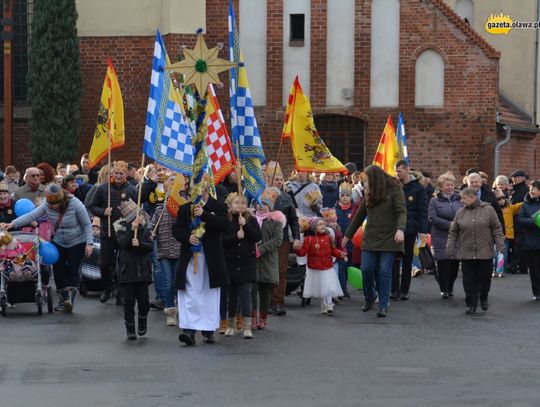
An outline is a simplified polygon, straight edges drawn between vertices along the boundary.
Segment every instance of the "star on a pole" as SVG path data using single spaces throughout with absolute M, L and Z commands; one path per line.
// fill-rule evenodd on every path
M 205 96 L 207 89 L 209 83 L 220 83 L 218 73 L 225 71 L 236 66 L 236 64 L 218 57 L 219 47 L 208 49 L 203 36 L 200 33 L 197 38 L 197 41 L 194 49 L 184 49 L 183 52 L 185 59 L 179 62 L 170 65 L 165 68 L 185 75 L 184 85 L 194 84 L 201 98 Z

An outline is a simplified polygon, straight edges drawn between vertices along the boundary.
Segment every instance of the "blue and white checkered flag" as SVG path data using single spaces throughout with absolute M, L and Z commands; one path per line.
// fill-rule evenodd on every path
M 164 69 L 166 65 L 170 63 L 162 38 L 158 29 L 156 35 L 149 97 L 143 151 L 150 158 L 174 171 L 191 177 L 193 173 L 194 149 L 192 143 L 193 129 L 189 126 L 180 106 L 181 102 L 179 91 L 175 87 L 172 80 L 170 71 Z

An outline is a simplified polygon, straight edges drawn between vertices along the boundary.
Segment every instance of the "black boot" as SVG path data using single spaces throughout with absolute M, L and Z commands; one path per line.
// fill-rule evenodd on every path
M 144 336 L 147 332 L 147 317 L 146 315 L 144 316 L 139 316 L 138 319 L 137 334 L 140 336 Z
M 126 331 L 127 339 L 130 340 L 136 340 L 137 338 L 137 336 L 135 332 L 135 323 L 133 322 L 129 322 L 125 321 Z
M 111 295 L 111 289 L 105 288 L 102 292 L 99 299 L 100 301 L 100 302 L 104 303 L 108 301 Z

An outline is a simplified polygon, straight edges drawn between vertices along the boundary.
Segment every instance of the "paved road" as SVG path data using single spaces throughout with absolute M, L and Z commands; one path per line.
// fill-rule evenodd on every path
M 288 315 L 284 318 L 272 317 L 269 331 L 256 333 L 254 341 L 220 337 L 215 345 L 199 345 L 193 348 L 185 348 L 177 342 L 177 328 L 165 327 L 163 314 L 152 311 L 148 336 L 133 343 L 125 341 L 122 320 L 122 309 L 110 303 L 103 305 L 94 298 L 78 300 L 74 315 L 59 314 L 36 316 L 31 304 L 20 304 L 0 321 L 0 406 L 18 407 L 39 406 L 236 406 L 506 406 L 540 406 L 540 303 L 532 301 L 528 277 L 520 275 L 492 282 L 491 310 L 473 317 L 464 316 L 463 292 L 459 280 L 455 299 L 442 301 L 432 276 L 414 279 L 410 301 L 392 303 L 387 319 L 378 319 L 374 312 L 362 313 L 360 294 L 338 306 L 334 317 L 321 317 L 316 299 L 311 307 L 301 308 L 298 297 L 288 297 Z

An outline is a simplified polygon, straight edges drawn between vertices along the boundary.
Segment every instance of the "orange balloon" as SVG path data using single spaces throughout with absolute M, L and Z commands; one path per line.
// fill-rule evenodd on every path
M 355 233 L 352 239 L 353 245 L 359 248 L 361 248 L 362 244 L 363 236 L 364 238 L 364 232 L 363 227 L 360 227 Z

